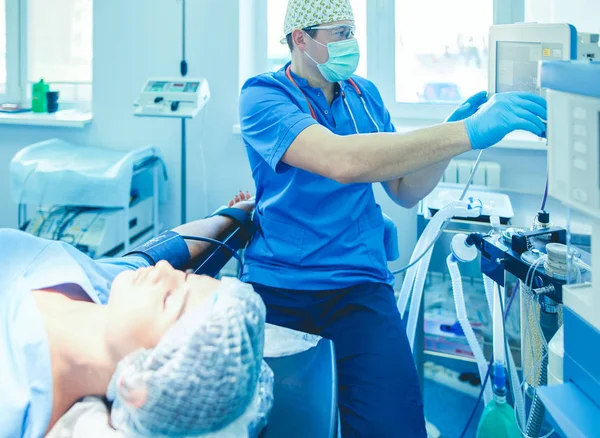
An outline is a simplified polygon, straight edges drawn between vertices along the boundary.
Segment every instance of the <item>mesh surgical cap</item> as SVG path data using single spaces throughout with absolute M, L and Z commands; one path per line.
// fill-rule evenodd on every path
M 351 0 L 288 0 L 288 4 L 284 22 L 284 35 L 280 42 L 286 44 L 286 36 L 297 29 L 303 29 L 308 27 L 340 21 L 354 21 L 354 17 Z
M 223 278 L 219 288 L 196 308 L 182 316 L 167 332 L 153 350 L 139 350 L 125 357 L 119 364 L 109 386 L 107 394 L 109 400 L 114 400 L 111 416 L 112 426 L 128 435 L 150 437 L 196 437 L 205 436 L 225 428 L 243 415 L 251 405 L 264 404 L 264 400 L 255 401 L 257 396 L 272 397 L 272 373 L 263 362 L 265 307 L 261 299 L 251 286 L 232 278 Z M 259 377 L 271 385 L 271 389 L 258 387 Z

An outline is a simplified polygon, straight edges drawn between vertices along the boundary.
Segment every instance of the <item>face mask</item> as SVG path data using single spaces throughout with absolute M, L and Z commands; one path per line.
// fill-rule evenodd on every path
M 328 61 L 322 64 L 317 63 L 306 51 L 304 52 L 317 66 L 323 77 L 330 82 L 337 82 L 349 79 L 356 70 L 358 66 L 360 58 L 360 52 L 357 39 L 353 38 L 341 41 L 329 43 L 325 45 L 313 39 L 309 34 L 309 38 L 321 46 L 327 47 L 329 55 Z

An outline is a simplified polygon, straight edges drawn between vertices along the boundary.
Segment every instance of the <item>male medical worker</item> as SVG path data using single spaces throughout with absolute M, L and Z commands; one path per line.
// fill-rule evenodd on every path
M 291 50 L 291 62 L 275 73 L 262 74 L 247 81 L 240 96 L 241 129 L 256 187 L 255 221 L 260 229 L 247 250 L 242 280 L 252 283 L 267 305 L 267 322 L 331 338 L 335 344 L 338 368 L 339 402 L 343 437 L 422 437 L 426 435 L 422 399 L 414 364 L 404 328 L 394 300 L 393 276 L 387 268 L 382 212 L 374 197 L 372 183 L 381 182 L 389 196 L 401 206 L 411 208 L 435 187 L 450 159 L 469 150 L 489 148 L 510 132 L 522 128 L 540 136 L 545 132 L 546 102 L 538 96 L 525 93 L 497 94 L 488 101 L 484 92 L 474 96 L 449 117 L 448 123 L 398 135 L 374 83 L 354 75 L 361 54 L 354 36 L 354 19 L 350 0 L 289 0 L 283 32 Z

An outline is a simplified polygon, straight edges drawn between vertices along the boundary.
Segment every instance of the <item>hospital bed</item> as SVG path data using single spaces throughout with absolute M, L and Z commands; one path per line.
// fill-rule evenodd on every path
M 262 438 L 296 438 L 315 437 L 334 438 L 338 436 L 337 383 L 335 357 L 333 343 L 329 340 L 269 325 L 266 329 L 265 352 L 265 360 L 274 373 L 274 403 L 269 416 L 267 425 L 258 437 Z M 49 433 L 47 438 L 127 438 L 120 432 L 116 431 L 109 426 L 109 408 L 102 398 L 88 397 L 73 406 L 59 421 Z
M 295 438 L 313 437 L 336 438 L 339 432 L 339 418 L 337 404 L 337 372 L 333 342 L 324 338 L 266 324 L 265 333 L 265 343 L 264 358 L 274 373 L 274 402 L 266 426 L 259 436 L 263 438 L 274 438 L 278 437 Z M 109 408 L 101 398 L 89 397 L 77 403 L 65 414 L 48 434 L 48 438 L 125 438 L 122 434 L 109 427 Z M 232 255 L 228 247 L 236 250 L 245 247 L 253 231 L 241 225 L 231 231 L 219 236 L 218 240 L 226 244 L 226 247 L 214 244 L 203 256 L 191 262 L 185 269 L 192 269 L 201 274 L 216 276 L 229 260 Z
M 335 355 L 332 341 L 325 339 L 320 339 L 316 345 L 308 350 L 285 356 L 269 358 L 265 356 L 265 360 L 274 372 L 275 381 L 274 388 L 274 403 L 267 426 L 260 437 L 269 438 L 334 437 L 338 437 L 337 381 Z M 270 349 L 268 344 L 265 349 Z

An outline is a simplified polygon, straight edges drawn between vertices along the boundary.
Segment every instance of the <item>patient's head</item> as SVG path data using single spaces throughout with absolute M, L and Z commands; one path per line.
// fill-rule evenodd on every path
M 167 330 L 186 312 L 198 306 L 219 287 L 220 282 L 210 277 L 186 274 L 171 267 L 169 263 L 162 261 L 155 266 L 131 271 L 126 271 L 117 276 L 112 285 L 107 309 L 108 315 L 105 333 L 107 346 L 111 355 L 117 361 L 138 348 L 151 348 L 156 345 Z
M 126 432 L 148 436 L 197 436 L 221 429 L 240 417 L 245 411 L 254 397 L 261 368 L 264 339 L 265 305 L 250 285 L 231 278 L 226 278 L 202 302 L 183 314 L 166 332 L 156 347 L 150 350 L 140 349 L 126 356 L 119 364 L 108 390 L 108 397 L 115 400 L 112 413 L 112 422 L 115 427 Z

